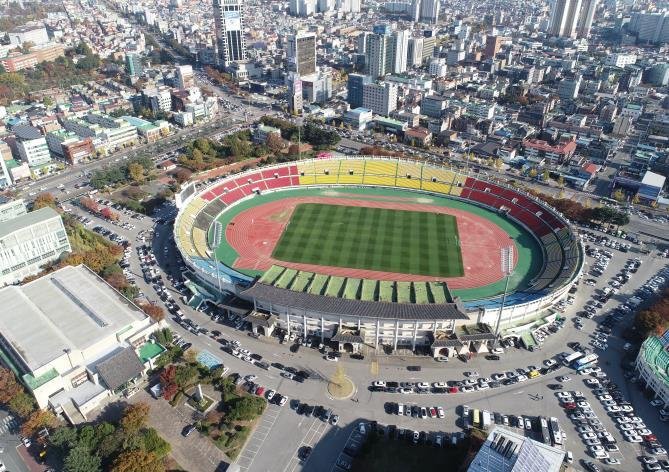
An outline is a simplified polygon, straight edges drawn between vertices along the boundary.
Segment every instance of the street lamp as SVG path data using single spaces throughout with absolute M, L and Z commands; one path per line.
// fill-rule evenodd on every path
M 221 285 L 219 267 L 217 259 L 217 252 L 222 242 L 223 236 L 223 224 L 219 221 L 215 221 L 213 227 L 213 240 L 212 242 L 213 256 L 216 269 L 216 273 L 218 288 L 218 297 L 222 296 L 221 295 Z
M 495 348 L 499 338 L 499 332 L 501 319 L 505 305 L 507 296 L 509 281 L 513 271 L 513 245 L 503 247 L 500 251 L 501 271 L 506 278 L 504 291 L 501 305 L 496 323 L 494 343 Z

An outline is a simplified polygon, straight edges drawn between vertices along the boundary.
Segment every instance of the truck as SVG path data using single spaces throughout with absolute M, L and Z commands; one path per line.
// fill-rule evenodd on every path
M 559 446 L 563 444 L 562 432 L 559 426 L 558 421 L 556 417 L 550 417 L 549 423 L 552 440 L 555 446 Z
M 481 428 L 486 431 L 489 427 L 491 423 L 491 416 L 489 411 L 485 410 L 482 411 L 481 420 Z
M 580 358 L 573 362 L 572 366 L 575 370 L 580 371 L 588 367 L 594 366 L 598 361 L 598 355 L 593 353 L 584 356 Z
M 563 359 L 563 362 L 564 366 L 569 366 L 575 361 L 580 358 L 584 356 L 584 352 L 577 351 L 567 356 Z
M 542 439 L 542 443 L 550 445 L 551 443 L 551 437 L 548 426 L 548 423 L 545 417 L 540 417 L 540 423 Z

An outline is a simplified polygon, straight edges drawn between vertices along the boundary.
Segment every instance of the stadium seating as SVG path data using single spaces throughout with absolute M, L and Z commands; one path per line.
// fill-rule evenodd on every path
M 579 244 L 568 227 L 554 211 L 522 192 L 435 165 L 389 158 L 351 157 L 309 160 L 251 171 L 219 182 L 191 200 L 179 215 L 175 233 L 184 252 L 195 257 L 208 257 L 207 232 L 213 221 L 226 207 L 254 193 L 305 185 L 367 185 L 418 189 L 434 193 L 454 196 L 501 211 L 525 226 L 541 240 L 546 256 L 543 269 L 528 288 L 524 290 L 524 297 L 531 297 L 549 288 L 568 282 L 578 266 L 580 255 Z M 345 281 L 329 280 L 324 292 L 344 292 Z

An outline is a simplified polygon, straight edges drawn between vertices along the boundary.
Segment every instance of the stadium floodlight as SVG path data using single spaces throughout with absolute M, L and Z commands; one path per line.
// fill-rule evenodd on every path
M 216 275 L 218 287 L 218 296 L 221 297 L 221 282 L 220 278 L 219 265 L 217 259 L 217 252 L 222 242 L 223 238 L 223 224 L 219 221 L 214 221 L 213 228 L 213 236 L 212 241 L 213 257 L 216 270 Z
M 509 283 L 510 278 L 513 272 L 514 245 L 509 245 L 511 246 L 503 247 L 500 251 L 501 272 L 506 277 L 505 287 L 499 312 L 497 317 L 495 331 L 495 337 L 493 341 L 493 347 L 496 347 L 499 339 L 499 333 L 501 320 L 506 301 Z

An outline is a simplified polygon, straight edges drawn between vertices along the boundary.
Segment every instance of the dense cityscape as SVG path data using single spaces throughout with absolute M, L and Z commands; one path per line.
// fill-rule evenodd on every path
M 0 2 L 0 472 L 118 472 L 213 471 L 257 472 L 568 471 L 669 471 L 669 195 L 669 3 L 627 0 L 470 1 L 410 0 L 44 0 Z

